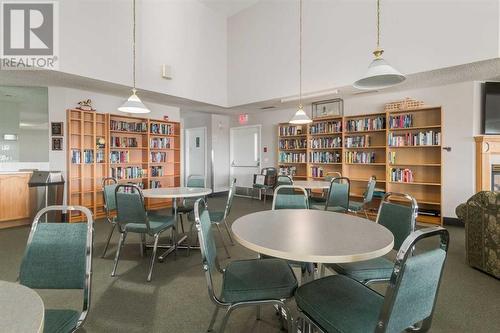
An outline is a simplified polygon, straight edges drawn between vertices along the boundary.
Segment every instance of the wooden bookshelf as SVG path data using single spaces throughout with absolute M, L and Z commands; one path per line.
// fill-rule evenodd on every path
M 309 125 L 299 125 L 300 135 L 296 125 L 284 123 L 278 125 L 278 169 L 285 170 L 292 165 L 296 171 L 292 176 L 298 179 L 321 179 L 330 172 L 338 171 L 351 180 L 351 196 L 359 200 L 366 189 L 368 179 L 374 176 L 377 180 L 376 190 L 386 192 L 397 192 L 408 193 L 416 198 L 422 213 L 417 219 L 421 223 L 442 224 L 441 210 L 442 196 L 441 180 L 442 176 L 442 109 L 438 106 L 428 106 L 416 109 L 348 116 L 316 119 Z M 306 160 L 299 163 L 280 158 L 290 152 L 305 153 Z M 340 153 L 339 161 L 315 159 L 320 153 Z M 304 140 L 308 143 L 306 147 L 290 147 L 285 144 L 289 138 Z M 396 178 L 392 174 L 393 169 L 400 169 L 400 174 L 412 174 L 411 179 Z M 407 117 L 407 123 L 392 123 L 399 117 Z M 440 216 L 423 215 L 424 211 L 436 211 Z M 329 124 L 340 123 L 336 128 Z M 336 143 L 329 145 L 323 145 L 324 142 Z

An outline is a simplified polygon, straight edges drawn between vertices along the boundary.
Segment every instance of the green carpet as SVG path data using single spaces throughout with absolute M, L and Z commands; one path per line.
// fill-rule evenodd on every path
M 110 277 L 117 240 L 117 233 L 113 238 L 106 258 L 100 258 L 109 227 L 105 222 L 97 222 L 95 228 L 95 239 L 93 269 L 92 303 L 88 319 L 82 332 L 164 332 L 189 333 L 204 332 L 208 326 L 214 306 L 208 298 L 206 282 L 201 266 L 199 251 L 195 250 L 186 258 L 184 250 L 180 250 L 176 260 L 172 254 L 163 263 L 156 263 L 152 282 L 146 283 L 150 251 L 147 257 L 140 257 L 138 235 L 129 235 L 119 263 L 116 278 Z M 451 244 L 431 332 L 498 332 L 500 325 L 500 282 L 494 278 L 469 267 L 465 264 L 464 241 L 464 228 L 450 226 Z M 15 281 L 29 232 L 28 228 L 0 230 L 0 280 Z M 270 307 L 263 307 L 261 322 L 255 320 L 255 310 L 250 308 L 233 311 L 226 332 L 280 332 L 279 321 Z M 42 295 L 47 307 L 63 307 L 69 304 L 77 308 L 82 300 L 72 292 L 57 293 L 42 291 Z M 270 202 L 265 206 L 261 201 L 239 198 L 235 198 L 230 220 L 252 212 L 270 208 Z M 254 258 L 256 254 L 238 245 L 229 247 L 233 259 Z M 222 209 L 225 203 L 225 197 L 209 198 L 210 208 Z M 223 265 L 227 262 L 222 246 L 217 249 Z M 216 276 L 215 284 L 220 286 L 220 276 Z M 220 313 L 215 329 L 220 322 Z

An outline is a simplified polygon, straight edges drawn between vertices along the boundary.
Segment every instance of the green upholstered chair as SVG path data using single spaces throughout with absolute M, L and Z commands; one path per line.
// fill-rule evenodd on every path
M 432 227 L 414 232 L 405 240 L 397 254 L 396 260 L 391 275 L 390 282 L 384 297 L 368 287 L 354 280 L 342 275 L 335 275 L 313 281 L 298 288 L 295 294 L 295 300 L 300 311 L 298 317 L 297 326 L 301 332 L 311 332 L 311 328 L 321 332 L 341 332 L 358 333 L 375 332 L 379 333 L 386 332 L 394 333 L 409 330 L 427 332 L 430 328 L 448 248 L 449 236 L 447 230 L 441 227 Z M 438 248 L 412 255 L 413 250 L 421 240 L 429 237 L 440 237 L 440 243 Z
M 312 208 L 319 210 L 325 210 L 335 212 L 347 212 L 349 207 L 350 183 L 349 178 L 345 177 L 336 177 L 331 180 L 330 186 L 325 204 L 319 205 L 313 205 Z
M 276 186 L 285 185 L 293 185 L 293 181 L 291 177 L 287 175 L 278 175 L 276 183 Z
M 180 219 L 182 232 L 184 232 L 183 217 L 184 214 L 188 214 L 192 213 L 194 207 L 194 203 L 199 197 L 193 197 L 191 198 L 183 198 L 177 208 L 177 213 Z M 204 176 L 195 175 L 191 175 L 187 178 L 186 187 L 199 188 L 204 188 L 206 184 Z M 189 219 L 189 214 L 188 217 Z
M 363 201 L 361 202 L 352 202 L 354 201 L 349 202 L 349 210 L 350 212 L 354 212 L 356 214 L 362 211 L 364 212 L 366 218 L 369 219 L 367 212 L 367 206 L 372 202 L 373 198 L 374 191 L 376 184 L 376 180 L 372 177 L 368 180 L 367 184 L 367 188 L 363 196 Z
M 310 207 L 313 207 L 313 205 L 318 205 L 318 208 L 322 206 L 317 204 L 321 204 L 324 205 L 326 201 L 327 193 L 328 195 L 328 190 L 324 189 L 325 190 L 322 190 L 321 196 L 310 196 Z M 332 171 L 331 172 L 327 172 L 323 179 L 325 181 L 332 182 L 330 181 L 334 178 L 342 177 L 341 172 Z
M 112 214 L 116 211 L 115 190 L 118 182 L 116 178 L 110 177 L 105 177 L 102 181 L 103 196 L 104 202 L 104 209 L 106 214 L 106 218 L 107 222 L 111 224 L 111 229 L 107 238 L 105 246 L 101 257 L 104 258 L 106 254 L 112 236 L 116 227 L 116 220 L 114 215 Z
M 264 194 L 264 204 L 266 203 L 267 195 L 267 191 L 274 188 L 276 184 L 277 172 L 276 168 L 272 167 L 267 167 L 262 169 L 260 175 L 265 177 L 264 178 L 264 182 L 262 183 L 257 183 L 256 180 L 258 175 L 254 175 L 253 188 L 254 190 L 258 190 L 259 192 L 259 198 L 261 198 L 263 192 Z
M 283 209 L 309 209 L 308 193 L 303 187 L 292 185 L 281 185 L 276 187 L 274 193 L 272 206 L 272 210 Z
M 229 216 L 231 209 L 235 191 L 236 182 L 236 178 L 233 178 L 229 189 L 228 196 L 224 211 L 209 211 L 210 218 L 213 224 L 215 224 L 217 228 L 226 253 L 228 258 L 230 258 L 230 254 L 224 241 L 223 235 L 219 224 L 224 224 L 227 233 L 230 241 L 233 246 L 234 244 L 229 227 L 227 223 L 227 217 Z
M 82 290 L 83 294 L 83 304 L 82 311 L 62 308 L 56 309 L 45 309 L 44 328 L 44 333 L 70 333 L 83 326 L 89 311 L 91 299 L 92 262 L 93 240 L 93 218 L 90 210 L 80 206 L 51 206 L 41 209 L 35 217 L 33 222 L 20 268 L 19 283 L 33 289 L 56 289 L 61 290 L 65 289 Z M 87 223 L 60 223 L 40 222 L 40 218 L 49 211 L 80 211 L 85 215 Z
M 405 240 L 415 229 L 418 206 L 416 200 L 409 195 L 399 193 L 389 192 L 384 197 L 380 205 L 376 221 L 391 231 L 394 237 L 394 245 L 393 250 L 398 251 Z M 376 282 L 385 282 L 390 280 L 394 262 L 384 257 L 380 257 L 375 259 L 364 261 L 350 263 L 322 265 L 321 275 L 324 275 L 324 266 L 336 271 L 337 273 L 345 275 L 358 281 L 364 284 Z M 407 201 L 409 205 L 398 204 L 394 202 Z
M 126 237 L 129 232 L 140 234 L 141 238 L 141 254 L 143 254 L 145 249 L 145 236 L 148 235 L 154 238 L 154 243 L 150 266 L 147 281 L 151 281 L 153 268 L 155 261 L 159 237 L 166 230 L 171 229 L 172 235 L 172 243 L 177 253 L 176 235 L 175 220 L 173 216 L 162 216 L 150 214 L 146 211 L 144 204 L 144 197 L 140 188 L 134 184 L 119 184 L 115 190 L 115 196 L 117 215 L 116 220 L 121 234 L 115 257 L 114 264 L 111 276 L 115 277 L 121 250 L 125 242 Z
M 212 331 L 220 307 L 226 309 L 219 331 L 224 332 L 229 317 L 233 310 L 246 306 L 255 306 L 258 310 L 261 305 L 272 304 L 281 307 L 287 314 L 289 332 L 291 332 L 292 324 L 291 314 L 284 301 L 292 297 L 297 285 L 297 280 L 290 266 L 284 260 L 271 258 L 267 259 L 239 260 L 230 262 L 225 269 L 221 269 L 218 262 L 214 237 L 212 231 L 212 223 L 204 199 L 197 199 L 194 210 L 196 226 L 200 243 L 202 264 L 207 282 L 209 296 L 216 306 L 208 331 Z M 223 274 L 221 293 L 217 296 L 214 289 L 212 274 L 217 271 Z

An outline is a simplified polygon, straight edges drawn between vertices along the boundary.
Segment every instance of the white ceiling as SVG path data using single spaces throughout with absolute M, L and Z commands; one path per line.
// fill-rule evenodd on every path
M 203 3 L 207 6 L 215 11 L 219 12 L 225 16 L 229 17 L 255 4 L 261 0 L 198 0 Z

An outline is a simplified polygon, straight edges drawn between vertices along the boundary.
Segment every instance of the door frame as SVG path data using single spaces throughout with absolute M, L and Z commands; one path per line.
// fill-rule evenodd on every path
M 207 178 L 208 174 L 207 148 L 208 147 L 207 142 L 207 127 L 200 127 L 190 128 L 184 129 L 184 152 L 185 150 L 184 159 L 184 181 L 185 187 L 187 184 L 187 179 L 189 176 L 188 170 L 189 172 L 189 139 L 188 132 L 192 130 L 198 130 L 203 129 L 204 145 L 204 152 L 205 150 L 204 159 L 204 171 L 205 187 L 207 186 L 208 180 Z

